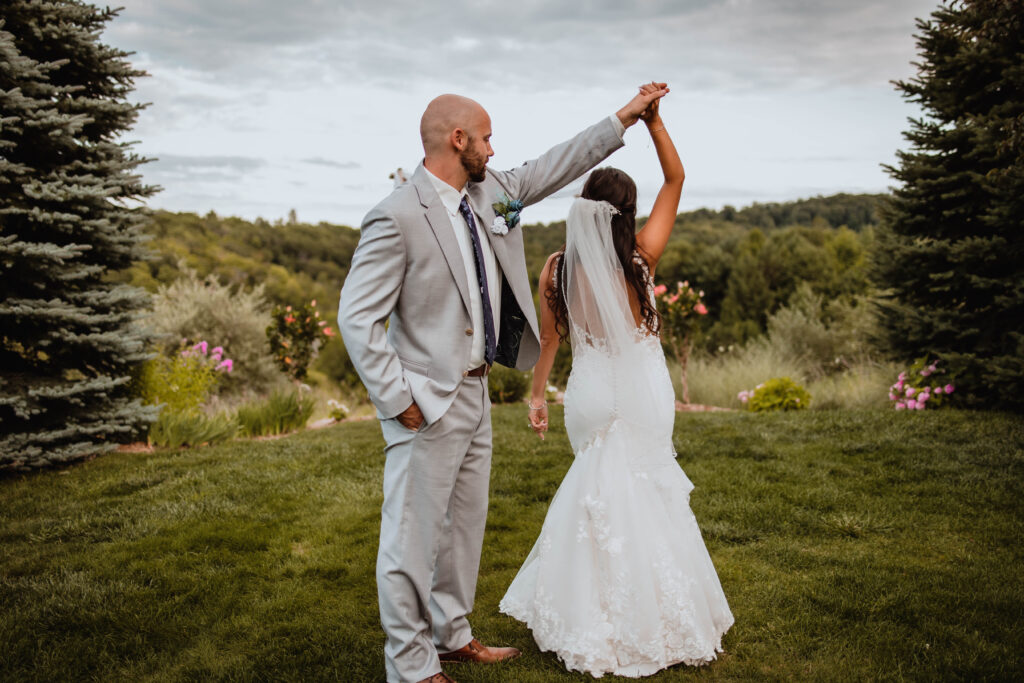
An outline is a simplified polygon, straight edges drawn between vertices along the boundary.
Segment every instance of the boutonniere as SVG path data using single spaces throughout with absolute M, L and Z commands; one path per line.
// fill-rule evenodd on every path
M 506 235 L 511 228 L 515 228 L 518 224 L 520 219 L 520 214 L 524 206 L 523 202 L 518 199 L 512 199 L 505 193 L 503 193 L 500 200 L 491 205 L 496 215 L 494 221 L 491 226 L 492 233 L 499 235 Z

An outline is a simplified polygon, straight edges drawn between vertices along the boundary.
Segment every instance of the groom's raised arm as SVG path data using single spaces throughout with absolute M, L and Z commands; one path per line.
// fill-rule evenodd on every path
M 490 171 L 512 198 L 520 199 L 527 206 L 538 202 L 573 181 L 598 164 L 616 150 L 624 145 L 623 136 L 625 128 L 615 115 L 604 119 L 568 140 L 552 148 L 540 156 L 511 171 Z
M 526 205 L 534 204 L 573 181 L 608 157 L 611 153 L 623 146 L 625 129 L 634 124 L 652 101 L 661 98 L 669 91 L 665 83 L 656 83 L 656 89 L 638 94 L 616 113 L 591 126 L 567 141 L 557 145 L 540 156 L 511 171 L 489 171 L 513 199 L 520 199 Z
M 380 209 L 373 209 L 363 221 L 360 239 L 353 255 L 350 269 L 342 288 L 338 316 L 339 329 L 350 358 L 365 386 L 372 401 L 385 419 L 395 417 L 407 409 L 414 400 L 396 352 L 388 342 L 385 323 L 396 306 L 402 286 L 406 254 L 401 232 L 393 217 Z

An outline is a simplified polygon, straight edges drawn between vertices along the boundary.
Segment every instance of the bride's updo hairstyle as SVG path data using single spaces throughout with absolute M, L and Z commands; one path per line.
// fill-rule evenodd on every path
M 660 316 L 648 297 L 645 271 L 632 257 L 637 247 L 636 236 L 636 186 L 630 175 L 611 166 L 593 170 L 584 186 L 580 196 L 586 199 L 608 202 L 620 212 L 612 217 L 611 226 L 613 243 L 624 273 L 628 288 L 633 290 L 639 303 L 640 319 L 649 331 L 656 334 L 660 329 Z M 567 306 L 561 286 L 550 288 L 544 294 L 553 312 L 560 341 L 568 339 L 569 331 Z M 564 260 L 559 256 L 556 265 L 556 283 L 564 282 Z

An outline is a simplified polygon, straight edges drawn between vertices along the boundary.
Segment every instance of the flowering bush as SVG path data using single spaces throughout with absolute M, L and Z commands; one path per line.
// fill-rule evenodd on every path
M 334 332 L 321 317 L 320 312 L 316 308 L 316 299 L 309 303 L 296 306 L 276 306 L 271 313 L 273 323 L 265 329 L 271 353 L 280 370 L 296 381 L 304 379 L 310 364 L 315 357 L 324 338 L 334 337 Z
M 676 290 L 670 294 L 667 286 L 659 285 L 655 287 L 654 292 L 661 317 L 661 335 L 664 342 L 668 345 L 681 367 L 681 379 L 683 402 L 689 404 L 689 395 L 687 379 L 687 365 L 699 316 L 707 315 L 708 311 L 702 300 L 705 292 L 694 290 L 687 281 L 677 282 Z
M 799 410 L 808 408 L 811 400 L 810 394 L 801 386 L 788 377 L 780 377 L 771 379 L 759 385 L 753 390 L 740 391 L 736 397 L 752 412 L 759 412 Z
M 165 404 L 164 412 L 179 414 L 196 414 L 201 404 L 208 398 L 223 374 L 233 372 L 234 361 L 224 356 L 224 348 L 219 346 L 211 349 L 206 341 L 191 344 L 183 339 L 179 351 L 172 357 L 158 356 L 145 363 L 138 379 L 138 392 L 145 403 L 156 405 Z
M 943 373 L 938 368 L 938 361 L 929 362 L 927 356 L 917 360 L 908 370 L 898 374 L 897 381 L 890 387 L 888 395 L 896 410 L 923 410 L 927 406 L 938 407 L 944 402 L 945 398 L 955 390 L 955 386 L 951 383 L 943 383 L 937 380 L 932 376 Z

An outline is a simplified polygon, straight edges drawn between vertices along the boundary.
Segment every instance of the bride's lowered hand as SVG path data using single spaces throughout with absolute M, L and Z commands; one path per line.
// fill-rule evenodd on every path
M 531 400 L 529 403 L 529 420 L 530 426 L 541 439 L 544 440 L 544 435 L 548 428 L 548 410 L 546 401 L 537 401 Z

